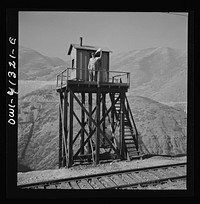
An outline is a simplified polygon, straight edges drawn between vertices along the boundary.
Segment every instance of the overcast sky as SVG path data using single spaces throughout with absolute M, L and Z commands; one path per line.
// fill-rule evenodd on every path
M 170 47 L 180 49 L 185 51 L 187 48 L 187 31 L 188 17 L 184 16 L 158 12 L 49 12 L 43 11 L 45 12 L 19 12 L 19 45 L 34 49 L 44 55 L 51 57 L 58 57 L 68 61 L 67 53 L 70 43 L 79 43 L 79 37 L 83 36 L 83 44 L 90 45 L 108 47 L 115 54 L 120 52 L 153 47 Z

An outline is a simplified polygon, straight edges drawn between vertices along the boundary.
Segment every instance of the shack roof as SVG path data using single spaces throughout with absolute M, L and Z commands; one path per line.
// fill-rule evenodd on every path
M 76 49 L 80 49 L 89 50 L 95 51 L 99 49 L 100 48 L 103 50 L 101 51 L 108 52 L 112 52 L 112 51 L 105 47 L 99 47 L 95 46 L 85 45 L 80 46 L 79 44 L 70 44 L 69 50 L 68 51 L 68 55 L 70 55 L 73 47 Z

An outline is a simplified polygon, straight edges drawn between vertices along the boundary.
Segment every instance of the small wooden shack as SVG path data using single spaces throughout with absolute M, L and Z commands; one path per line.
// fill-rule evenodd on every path
M 87 45 L 83 45 L 82 42 L 82 36 L 80 39 L 80 44 L 70 44 L 68 52 L 68 55 L 70 55 L 70 68 L 72 68 L 71 79 L 79 80 L 84 81 L 89 81 L 88 68 L 89 59 L 91 58 L 91 54 L 92 52 L 96 52 L 100 47 Z M 98 61 L 99 64 L 98 65 L 100 72 L 99 76 L 99 80 L 100 82 L 104 82 L 108 80 L 107 79 L 108 76 L 106 71 L 109 71 L 109 55 L 111 51 L 107 48 L 103 47 L 101 47 L 102 51 L 102 55 L 101 60 Z

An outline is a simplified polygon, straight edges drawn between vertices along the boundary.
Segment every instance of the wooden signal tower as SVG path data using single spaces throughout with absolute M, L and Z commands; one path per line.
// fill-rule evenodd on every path
M 126 72 L 109 71 L 109 55 L 110 51 L 106 48 L 102 48 L 102 56 L 98 67 L 100 68 L 96 72 L 97 77 L 95 81 L 89 81 L 87 65 L 88 65 L 90 54 L 98 49 L 98 47 L 82 45 L 82 38 L 79 44 L 71 44 L 68 53 L 71 57 L 71 67 L 66 69 L 57 76 L 57 91 L 60 95 L 59 112 L 59 167 L 70 167 L 77 162 L 91 161 L 95 164 L 99 164 L 100 161 L 106 159 L 126 159 L 139 158 L 138 139 L 138 133 L 128 101 L 126 94 L 130 86 L 130 73 Z

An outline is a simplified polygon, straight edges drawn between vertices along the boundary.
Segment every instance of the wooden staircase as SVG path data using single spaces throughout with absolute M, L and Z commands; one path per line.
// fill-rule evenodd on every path
M 126 154 L 128 160 L 132 160 L 132 159 L 140 157 L 140 153 L 138 147 L 138 142 L 137 137 L 138 135 L 137 130 L 135 124 L 128 101 L 127 97 L 125 95 L 125 98 L 124 107 L 121 107 L 121 100 L 118 100 L 115 105 L 115 109 L 116 119 L 118 123 L 120 120 L 120 114 L 121 108 L 124 112 L 124 142 Z M 115 100 L 119 97 L 119 93 L 115 93 Z

